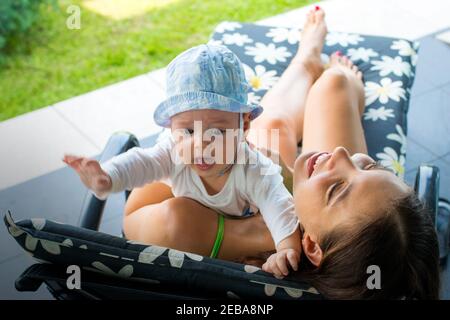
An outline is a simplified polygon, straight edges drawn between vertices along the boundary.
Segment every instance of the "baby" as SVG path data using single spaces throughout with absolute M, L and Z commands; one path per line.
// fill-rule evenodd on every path
M 171 134 L 159 140 L 155 146 L 146 149 L 135 147 L 101 164 L 94 160 L 68 155 L 62 160 L 78 172 L 83 183 L 100 199 L 106 199 L 109 193 L 132 189 L 154 181 L 164 180 L 171 184 L 173 196 L 191 198 L 219 213 L 219 226 L 218 235 L 210 257 L 217 257 L 223 230 L 223 216 L 247 216 L 260 212 L 274 240 L 276 251 L 262 268 L 268 272 L 287 275 L 288 266 L 297 271 L 301 250 L 301 240 L 298 220 L 294 210 L 293 198 L 284 185 L 280 167 L 260 152 L 250 147 L 244 136 L 253 120 L 263 111 L 261 106 L 247 103 L 248 86 L 241 63 L 236 55 L 224 46 L 200 45 L 184 51 L 170 63 L 167 69 L 167 99 L 158 106 L 154 113 L 155 123 L 170 129 Z

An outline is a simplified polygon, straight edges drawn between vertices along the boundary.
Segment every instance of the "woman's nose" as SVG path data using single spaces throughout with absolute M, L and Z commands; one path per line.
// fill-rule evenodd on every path
M 334 165 L 343 166 L 352 166 L 353 168 L 353 163 L 351 159 L 350 155 L 345 147 L 339 146 L 333 150 L 332 154 L 331 161 Z
M 348 153 L 346 149 L 342 146 L 339 146 L 335 148 L 332 153 L 334 154 L 332 155 L 341 156 L 345 156 L 347 155 L 348 157 Z

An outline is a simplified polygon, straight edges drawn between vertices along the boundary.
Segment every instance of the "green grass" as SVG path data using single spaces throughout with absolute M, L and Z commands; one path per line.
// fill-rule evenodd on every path
M 70 30 L 66 28 L 66 9 L 69 4 L 81 4 L 81 0 L 70 1 L 60 0 L 58 7 L 43 7 L 42 16 L 30 32 L 14 41 L 0 69 L 0 121 L 64 100 L 69 98 L 167 65 L 177 54 L 190 47 L 207 41 L 215 26 L 223 20 L 232 20 L 251 22 L 296 8 L 313 1 L 305 0 L 180 0 L 162 7 L 153 9 L 140 16 L 118 21 L 110 19 L 94 13 L 82 7 L 80 30 Z

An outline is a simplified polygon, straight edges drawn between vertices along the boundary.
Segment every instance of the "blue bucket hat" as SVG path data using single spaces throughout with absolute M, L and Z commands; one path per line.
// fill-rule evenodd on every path
M 239 59 L 234 53 L 224 46 L 203 44 L 186 50 L 176 57 L 167 67 L 167 99 L 158 105 L 154 113 L 154 119 L 157 124 L 164 127 L 170 127 L 170 117 L 185 111 L 210 109 L 240 113 L 250 113 L 250 120 L 254 119 L 262 113 L 263 109 L 260 105 L 247 103 L 249 87 L 242 65 Z

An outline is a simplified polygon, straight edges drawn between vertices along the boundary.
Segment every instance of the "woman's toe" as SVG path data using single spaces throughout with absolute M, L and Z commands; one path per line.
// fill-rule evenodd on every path
M 322 21 L 324 18 L 325 14 L 324 10 L 322 10 L 319 6 L 319 9 L 315 11 L 315 15 L 316 21 Z
M 306 20 L 304 24 L 304 28 L 308 25 L 313 23 L 314 21 L 314 10 L 312 9 L 307 13 L 306 18 Z
M 313 9 L 311 13 L 310 23 L 315 23 L 316 21 L 316 13 Z
M 344 60 L 345 64 L 347 67 L 352 68 L 353 64 L 351 60 L 346 56 L 344 56 Z

